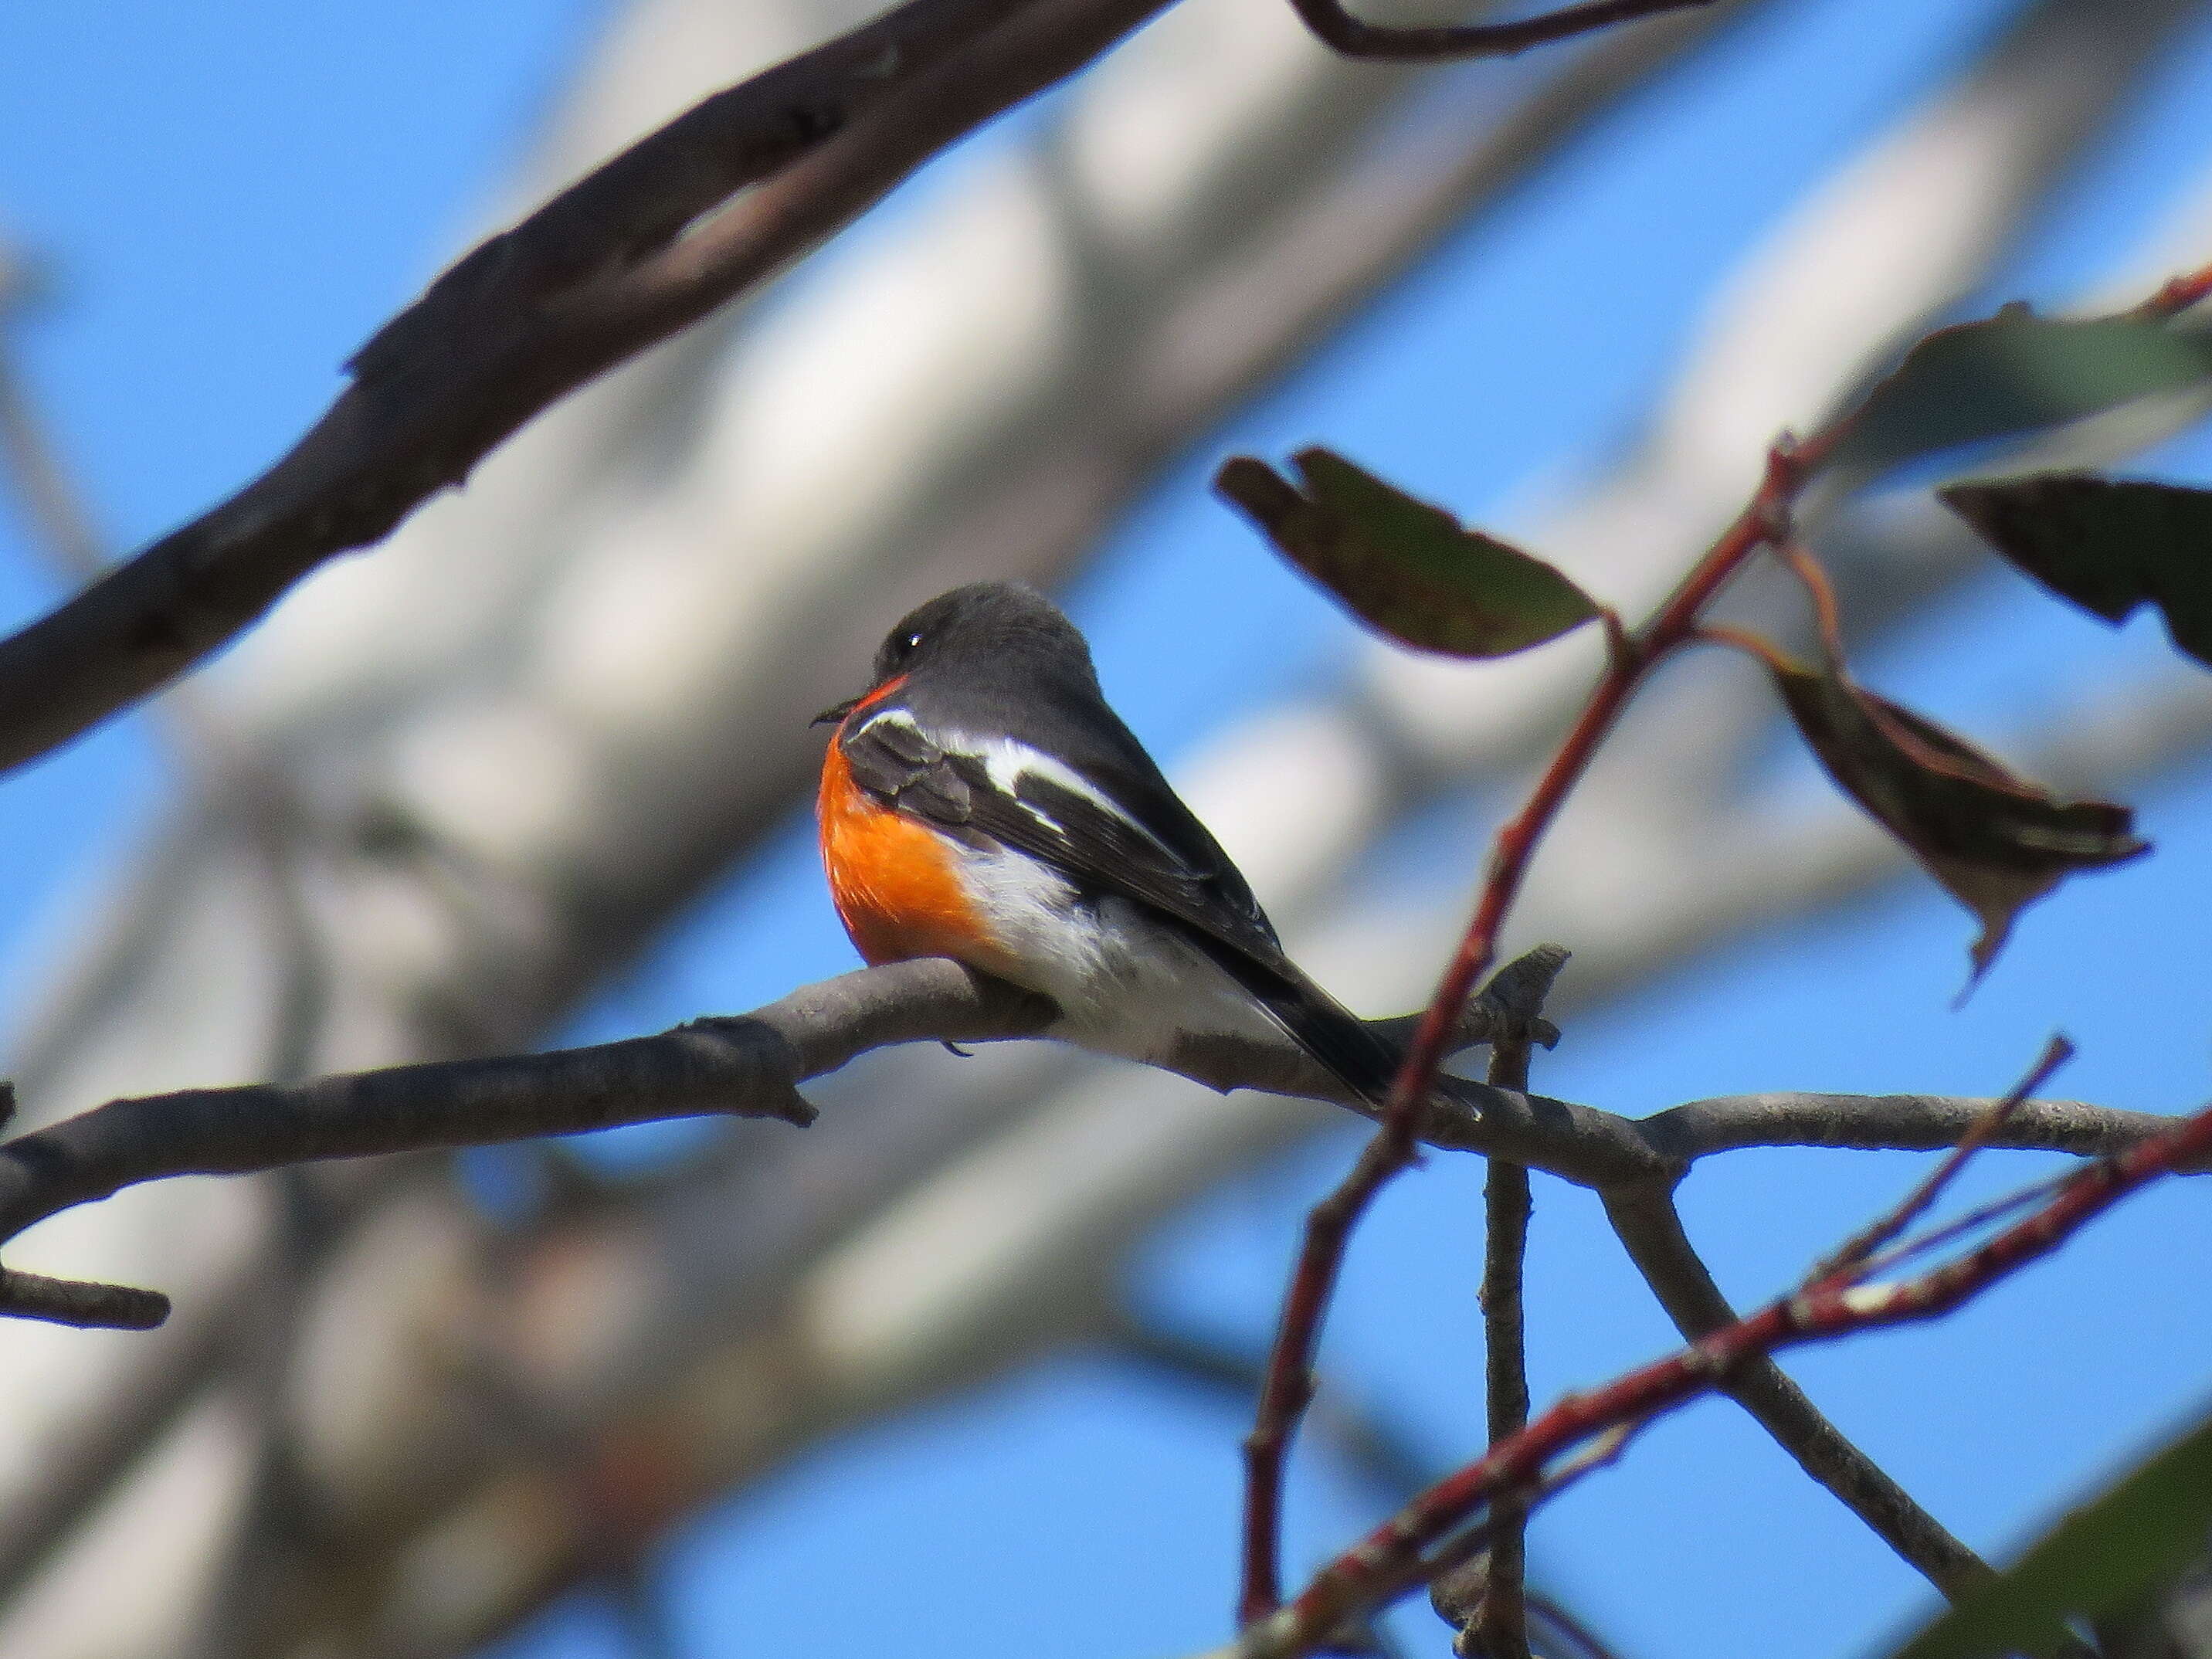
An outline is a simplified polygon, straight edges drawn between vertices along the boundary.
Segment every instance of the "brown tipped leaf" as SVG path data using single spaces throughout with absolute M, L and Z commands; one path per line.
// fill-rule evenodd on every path
M 2212 492 L 2148 482 L 2112 480 L 2085 473 L 2051 473 L 1952 487 L 1939 492 L 1942 500 L 2010 562 L 2054 592 L 2117 624 L 2146 602 L 2161 610 L 2175 646 L 2203 664 L 2212 666 Z
M 1597 606 L 1556 569 L 1500 540 L 1464 527 L 1448 512 L 1407 495 L 1328 450 L 1312 448 L 1292 458 L 1303 489 L 1252 457 L 1235 457 L 1222 466 L 1214 480 L 1217 491 L 1253 520 L 1285 556 L 1372 626 L 1414 648 L 1466 658 L 1501 657 L 1553 639 L 1596 616 Z
M 2077 319 L 2041 318 L 2015 302 L 1992 318 L 1938 330 L 1919 341 L 1891 373 L 1873 386 L 1850 416 L 1832 461 L 1846 472 L 1867 479 L 1922 456 L 1992 440 L 2018 436 L 2106 412 L 2142 398 L 2200 389 L 2212 382 L 2212 341 L 2203 331 L 2135 314 Z
M 2129 808 L 2100 801 L 2064 801 L 2011 773 L 1964 740 L 1832 671 L 1817 671 L 1776 659 L 1768 665 L 1788 709 L 1815 754 L 1837 783 L 1901 842 L 1936 879 L 1978 917 L 1984 930 L 1971 951 L 1974 980 L 1986 969 L 2009 932 L 2018 912 L 2074 872 L 2124 862 L 2148 850 L 2134 833 Z

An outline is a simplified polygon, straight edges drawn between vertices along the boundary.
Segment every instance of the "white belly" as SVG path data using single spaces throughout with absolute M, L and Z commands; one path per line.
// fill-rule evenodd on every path
M 1144 907 L 1115 896 L 1080 900 L 1072 883 L 1035 860 L 994 846 L 964 851 L 963 873 L 970 896 L 999 944 L 1018 965 L 1006 976 L 1054 1000 L 1063 1015 L 1048 1034 L 1093 1050 L 1151 1062 L 1172 1059 L 1179 1035 L 1224 1033 L 1287 1045 L 1289 1039 L 1237 982 L 1176 930 L 1154 920 Z

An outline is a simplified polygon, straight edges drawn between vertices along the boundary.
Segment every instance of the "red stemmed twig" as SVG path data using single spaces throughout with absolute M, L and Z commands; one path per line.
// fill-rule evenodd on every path
M 1239 1618 L 1244 1625 L 1268 1615 L 1280 1602 L 1278 1553 L 1284 1461 L 1297 1420 L 1310 1399 L 1317 1335 L 1351 1231 L 1381 1188 L 1414 1160 L 1419 1103 L 1426 1098 L 1452 1046 L 1456 1015 L 1496 956 L 1498 938 L 1540 841 L 1636 690 L 1658 659 L 1692 638 L 1703 608 L 1784 521 L 1796 495 L 1839 430 L 1832 427 L 1807 446 L 1777 445 L 1753 499 L 1651 618 L 1632 635 L 1614 627 L 1611 664 L 1522 810 L 1498 832 L 1475 915 L 1418 1027 L 1393 1087 L 1381 1127 L 1344 1181 L 1311 1212 L 1271 1353 L 1253 1431 L 1245 1443 L 1247 1482 Z
M 1590 1393 L 1567 1396 L 1524 1430 L 1415 1497 L 1393 1517 L 1324 1567 L 1291 1603 L 1245 1629 L 1234 1649 L 1237 1659 L 1292 1659 L 1328 1642 L 1334 1632 L 1419 1583 L 1429 1570 L 1424 1554 L 1503 1494 L 1542 1492 L 1568 1455 L 1601 1436 L 1630 1431 L 1716 1387 L 1743 1364 L 1801 1344 L 1940 1316 L 2052 1249 L 2121 1197 L 2212 1150 L 2212 1108 L 2123 1153 L 2087 1165 L 2070 1175 L 2043 1207 L 1966 1254 L 1911 1279 L 1862 1285 L 1820 1279 L 1671 1355 Z
M 1945 1158 L 1889 1212 L 1855 1236 L 1817 1267 L 1810 1279 L 1817 1286 L 1844 1285 L 1866 1278 L 1876 1253 L 1900 1237 L 1935 1204 L 1964 1166 L 2003 1125 L 2076 1051 L 2064 1036 L 2054 1036 L 2036 1063 L 2015 1087 L 1979 1115 Z
M 1851 430 L 1860 409 L 1847 410 L 1803 442 L 1778 441 L 1751 500 L 1644 625 L 1629 634 L 1609 612 L 1611 663 L 1521 811 L 1498 832 L 1473 919 L 1424 1014 L 1395 1080 L 1379 1128 L 1345 1179 L 1310 1213 L 1276 1332 L 1252 1431 L 1244 1443 L 1247 1479 L 1238 1613 L 1243 1626 L 1266 1618 L 1280 1605 L 1279 1547 L 1284 1464 L 1297 1423 L 1310 1398 L 1318 1334 L 1351 1231 L 1380 1189 L 1414 1161 L 1419 1113 L 1451 1048 L 1457 1012 L 1496 957 L 1498 940 L 1540 842 L 1630 700 L 1655 665 L 1670 653 L 1704 636 L 1701 613 L 1725 585 L 1762 546 L 1790 549 L 1792 509 L 1803 488 Z M 2145 320 L 2167 319 L 2212 295 L 2212 264 L 2170 281 L 2132 313 Z M 1833 635 L 1832 604 L 1823 605 L 1823 631 Z M 1825 583 L 1814 583 L 1815 601 L 1825 599 Z

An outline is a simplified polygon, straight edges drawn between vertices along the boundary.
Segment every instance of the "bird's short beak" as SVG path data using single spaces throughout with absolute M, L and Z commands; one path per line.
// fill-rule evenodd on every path
M 814 726 L 841 723 L 848 716 L 862 700 L 861 696 L 854 696 L 840 702 L 824 710 L 814 717 L 811 724 Z

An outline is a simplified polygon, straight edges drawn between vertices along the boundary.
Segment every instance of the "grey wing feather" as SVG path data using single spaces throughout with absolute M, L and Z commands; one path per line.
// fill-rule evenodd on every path
M 949 828 L 965 826 L 972 814 L 973 799 L 969 782 L 942 749 L 915 727 L 903 720 L 878 717 L 838 738 L 853 778 L 862 788 L 925 819 Z

